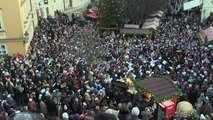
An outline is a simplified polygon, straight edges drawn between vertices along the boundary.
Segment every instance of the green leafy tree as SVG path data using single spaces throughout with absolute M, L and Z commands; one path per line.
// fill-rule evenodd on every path
M 101 0 L 100 3 L 99 7 L 100 13 L 100 18 L 99 22 L 101 27 L 121 27 L 123 23 L 122 18 L 123 14 L 123 10 L 124 6 L 123 8 L 124 3 L 123 0 Z

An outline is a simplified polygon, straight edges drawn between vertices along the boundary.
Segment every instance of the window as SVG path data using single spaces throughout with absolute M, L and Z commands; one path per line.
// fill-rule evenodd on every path
M 2 22 L 0 20 L 0 30 L 2 30 Z
M 3 20 L 2 11 L 0 9 L 0 31 L 3 30 Z
M 2 44 L 0 44 L 0 55 L 4 55 L 7 54 L 7 50 L 6 45 Z
M 72 6 L 72 0 L 70 0 L 70 4 L 69 4 L 71 8 Z
M 54 6 L 53 4 L 52 7 L 52 11 L 55 11 Z
M 48 0 L 44 0 L 44 4 L 48 4 Z
M 56 10 L 60 10 L 58 8 L 58 2 L 56 5 Z

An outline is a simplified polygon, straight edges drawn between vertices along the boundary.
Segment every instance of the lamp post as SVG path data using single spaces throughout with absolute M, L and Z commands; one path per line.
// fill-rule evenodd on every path
M 25 45 L 28 41 L 29 37 L 29 33 L 26 31 L 24 35 L 24 43 Z

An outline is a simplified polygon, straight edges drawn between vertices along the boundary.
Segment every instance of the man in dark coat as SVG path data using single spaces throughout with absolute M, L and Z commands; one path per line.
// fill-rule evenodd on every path
M 97 113 L 94 119 L 95 120 L 117 120 L 115 116 L 111 114 L 103 112 L 98 112 L 100 113 Z
M 131 116 L 129 112 L 128 107 L 125 105 L 123 105 L 120 110 L 118 114 L 118 116 L 119 120 L 131 120 Z
M 54 103 L 54 100 L 53 102 L 52 97 L 50 97 L 46 100 L 45 104 L 46 103 L 47 110 L 49 114 L 49 115 L 53 117 L 57 115 L 58 110 L 57 109 L 56 103 Z

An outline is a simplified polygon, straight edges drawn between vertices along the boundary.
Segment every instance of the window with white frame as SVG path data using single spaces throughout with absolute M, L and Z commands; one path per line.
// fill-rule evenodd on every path
M 3 17 L 1 9 L 0 10 L 0 31 L 3 30 Z
M 0 44 L 0 55 L 6 55 L 7 53 L 7 48 L 5 44 Z

